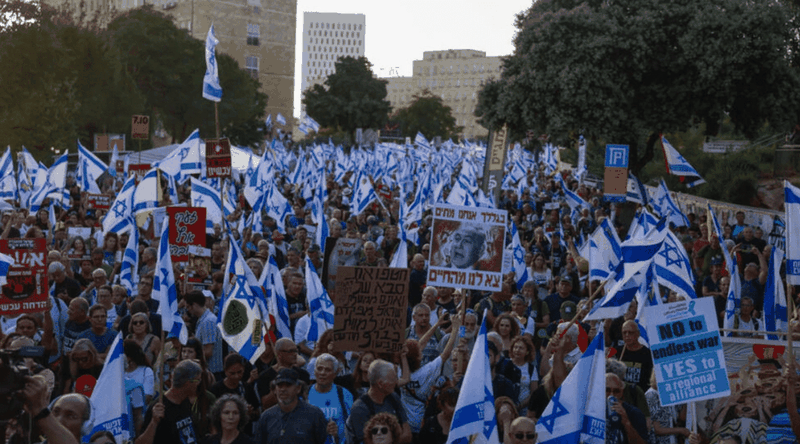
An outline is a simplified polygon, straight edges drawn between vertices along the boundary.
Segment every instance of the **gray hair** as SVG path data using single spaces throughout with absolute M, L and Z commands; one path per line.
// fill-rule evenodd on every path
M 173 371 L 172 382 L 172 386 L 175 388 L 181 388 L 186 385 L 189 381 L 200 376 L 202 370 L 199 364 L 190 360 L 185 360 L 178 363 L 178 364 Z
M 370 365 L 368 371 L 368 379 L 371 386 L 375 386 L 389 374 L 396 371 L 394 365 L 384 360 L 380 359 L 375 359 Z
M 619 377 L 624 380 L 624 378 L 627 372 L 627 366 L 620 361 L 614 358 L 608 358 L 606 361 L 606 373 L 611 373 Z
M 335 357 L 328 353 L 323 353 L 316 357 L 315 368 L 321 362 L 329 362 L 332 366 L 334 373 L 338 372 L 338 368 L 339 364 L 338 360 Z
M 577 343 L 579 333 L 578 324 L 572 324 L 566 332 L 565 336 L 570 338 L 573 344 Z M 560 336 L 564 331 L 569 324 L 570 323 L 563 323 L 558 325 L 556 333 L 556 336 Z
M 435 288 L 437 287 L 429 286 L 423 290 L 423 296 L 425 296 L 429 293 L 433 293 L 433 297 L 437 297 L 438 295 L 438 290 Z
M 414 306 L 412 311 L 412 315 L 415 314 L 420 310 L 425 310 L 429 313 L 431 312 L 431 308 L 426 304 L 424 303 L 420 303 L 415 306 Z
M 63 272 L 65 271 L 65 266 L 60 262 L 53 262 L 49 264 L 48 269 L 48 273 Z

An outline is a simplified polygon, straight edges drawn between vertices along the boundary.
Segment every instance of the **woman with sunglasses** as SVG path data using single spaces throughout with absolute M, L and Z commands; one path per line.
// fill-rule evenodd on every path
M 88 338 L 83 338 L 76 341 L 73 347 L 70 355 L 69 372 L 68 376 L 64 384 L 64 394 L 75 393 L 76 391 L 75 383 L 80 376 L 89 375 L 96 379 L 100 376 L 103 368 L 103 363 L 93 343 Z
M 383 412 L 375 415 L 367 422 L 364 428 L 364 444 L 392 444 L 399 443 L 399 439 L 402 432 L 401 427 L 395 416 L 391 414 Z
M 151 326 L 148 318 L 145 313 L 136 313 L 131 318 L 129 332 L 127 338 L 135 341 L 141 348 L 147 359 L 147 365 L 151 366 L 154 362 L 160 351 L 162 346 L 160 338 L 151 333 Z

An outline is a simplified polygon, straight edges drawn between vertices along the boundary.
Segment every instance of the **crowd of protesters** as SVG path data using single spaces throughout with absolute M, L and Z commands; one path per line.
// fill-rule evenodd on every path
M 685 409 L 661 407 L 649 349 L 639 341 L 635 301 L 622 318 L 584 322 L 599 282 L 588 282 L 588 262 L 579 255 L 576 241 L 584 241 L 606 217 L 625 239 L 622 209 L 603 201 L 602 193 L 564 174 L 567 185 L 590 205 L 574 214 L 564 203 L 558 180 L 529 172 L 530 187 L 504 192 L 498 207 L 507 211 L 519 230 L 529 278 L 519 289 L 512 272 L 496 292 L 426 286 L 426 272 L 430 255 L 431 216 L 427 212 L 417 225 L 419 242 L 407 242 L 411 278 L 407 335 L 401 354 L 334 351 L 332 330 L 315 341 L 309 341 L 300 325 L 309 308 L 305 297 L 304 258 L 321 266 L 325 255 L 307 231 L 319 222 L 311 217 L 309 204 L 292 185 L 280 186 L 294 207 L 283 234 L 274 219 L 263 216 L 263 233 L 245 227 L 228 235 L 218 225 L 205 241 L 211 252 L 208 269 L 191 273 L 178 267 L 180 310 L 191 332 L 187 344 L 162 336 L 158 302 L 151 295 L 157 255 L 157 234 L 151 221 L 140 229 L 138 288 L 131 295 L 118 283 L 122 256 L 130 235 L 102 232 L 102 211 L 89 210 L 76 184 L 70 186 L 73 210 L 60 212 L 53 227 L 45 210 L 30 215 L 24 210 L 3 212 L 1 238 L 47 238 L 47 263 L 51 293 L 46 312 L 1 319 L 0 350 L 41 345 L 45 358 L 24 360 L 31 377 L 20 395 L 25 399 L 25 413 L 5 421 L 5 442 L 79 442 L 91 424 L 92 382 L 100 376 L 108 348 L 120 332 L 124 338 L 126 390 L 133 418 L 131 428 L 136 444 L 192 442 L 226 443 L 446 443 L 460 391 L 476 389 L 461 386 L 482 321 L 488 329 L 488 349 L 500 441 L 515 444 L 536 442 L 535 424 L 590 340 L 602 330 L 610 352 L 607 361 L 607 393 L 620 400 L 611 407 L 622 419 L 607 426 L 607 443 L 698 443 L 712 439 L 685 428 Z M 281 269 L 294 336 L 266 342 L 266 351 L 252 364 L 225 345 L 217 326 L 218 301 L 223 292 L 224 266 L 231 241 L 240 243 L 252 271 L 260 276 L 270 255 Z M 743 287 L 735 328 L 741 335 L 758 336 L 770 246 L 737 214 L 736 225 L 725 224 L 723 240 L 708 232 L 706 215 L 688 214 L 690 226 L 675 228 L 692 262 L 698 296 L 714 298 L 718 313 L 724 315 L 729 281 L 720 250 L 720 240 L 738 257 Z M 398 238 L 399 204 L 412 196 L 385 195 L 360 214 L 348 217 L 350 189 L 330 178 L 326 181 L 329 194 L 325 209 L 331 235 L 362 240 L 359 266 L 387 267 L 401 242 Z M 114 435 L 99 432 L 90 437 L 90 443 L 111 443 Z M 88 238 L 67 235 L 79 226 L 94 229 Z M 231 221 L 250 210 L 243 197 Z M 664 290 L 664 302 L 679 300 L 687 296 Z M 183 185 L 178 191 L 180 202 L 189 202 L 189 189 Z M 789 396 L 793 400 L 794 372 L 789 372 Z

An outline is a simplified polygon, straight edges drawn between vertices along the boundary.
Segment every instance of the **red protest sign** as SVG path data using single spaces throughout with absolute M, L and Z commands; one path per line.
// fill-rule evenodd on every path
M 168 207 L 167 212 L 170 221 L 169 238 L 170 252 L 173 263 L 182 262 L 187 262 L 189 258 L 189 245 L 205 247 L 206 233 L 206 209 L 202 207 Z
M 2 287 L 2 295 L 0 295 L 0 315 L 15 316 L 23 313 L 42 312 L 46 310 L 48 294 L 48 288 L 46 268 L 46 240 L 42 238 L 34 239 L 0 239 L 0 252 L 12 257 L 15 263 L 9 267 L 7 278 L 7 285 Z
M 151 164 L 130 164 L 128 168 L 128 176 L 130 177 L 136 175 L 136 183 L 142 180 L 146 174 L 151 168 Z
M 112 196 L 101 194 L 95 194 L 87 193 L 86 197 L 87 199 L 87 207 L 90 209 L 109 209 L 112 203 L 113 203 L 114 197 Z
M 231 176 L 231 157 L 230 144 L 227 138 L 221 139 L 212 139 L 206 140 L 206 166 L 207 170 L 206 175 L 209 178 L 219 177 L 226 178 Z

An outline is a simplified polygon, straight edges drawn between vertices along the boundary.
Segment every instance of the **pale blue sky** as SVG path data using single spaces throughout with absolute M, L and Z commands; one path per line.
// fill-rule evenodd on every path
M 530 7 L 532 0 L 501 0 L 497 1 L 477 0 L 401 0 L 392 2 L 379 0 L 298 0 L 297 17 L 297 36 L 295 78 L 295 114 L 300 115 L 300 95 L 303 12 L 364 13 L 366 22 L 365 43 L 366 56 L 373 65 L 373 71 L 380 77 L 387 77 L 393 69 L 392 75 L 411 76 L 413 61 L 421 59 L 424 51 L 455 49 L 471 49 L 485 51 L 488 56 L 509 55 L 513 49 L 512 40 L 515 34 L 514 20 L 516 14 Z

